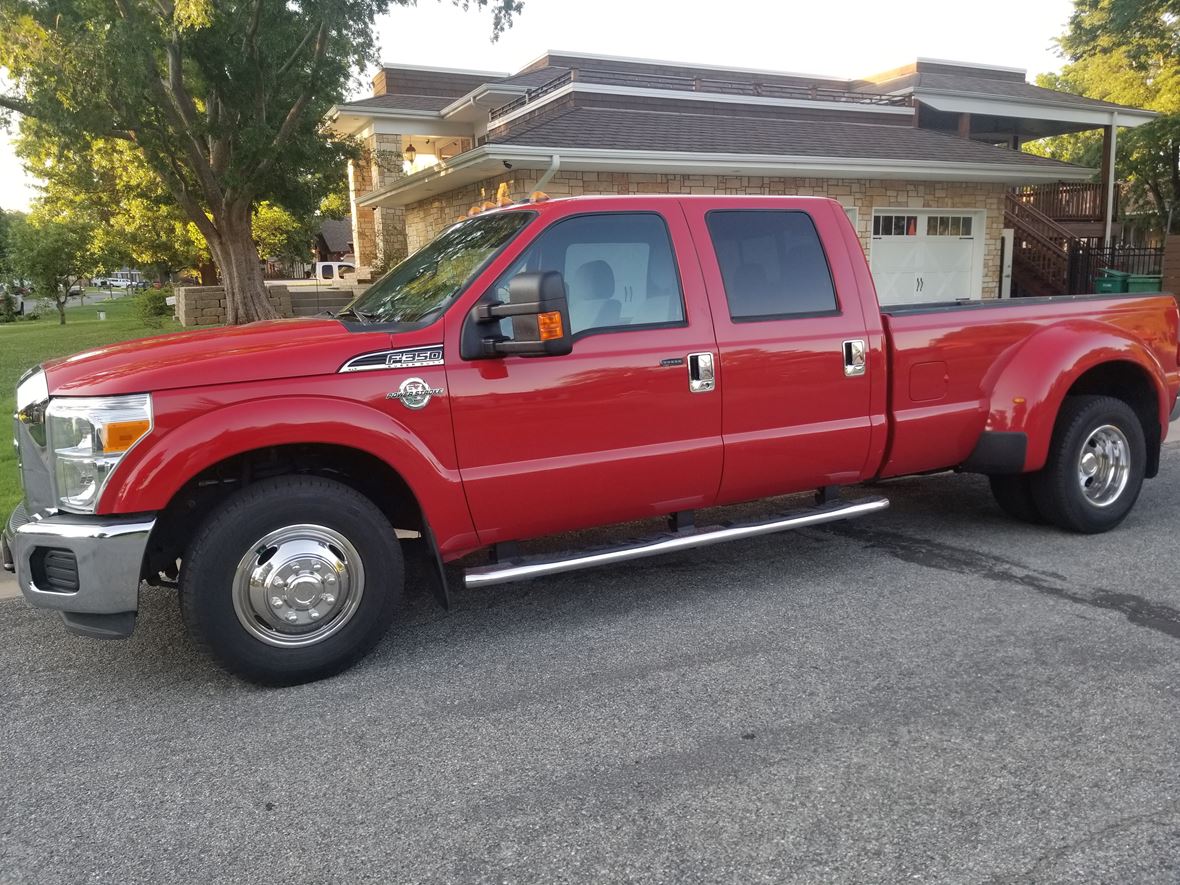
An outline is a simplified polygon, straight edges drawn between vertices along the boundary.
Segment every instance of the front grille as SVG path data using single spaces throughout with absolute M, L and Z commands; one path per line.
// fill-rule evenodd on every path
M 77 592 L 79 587 L 77 559 L 72 551 L 63 549 L 38 547 L 34 550 L 30 560 L 33 582 L 37 589 L 48 592 L 67 593 Z
M 22 500 L 9 516 L 7 526 L 7 531 L 10 536 L 15 534 L 16 530 L 21 526 L 31 521 L 26 506 Z
M 43 423 L 28 424 L 18 419 L 15 423 L 15 439 L 25 503 L 30 513 L 39 513 L 56 507 L 56 500 L 53 487 L 48 447 L 44 435 L 45 427 Z

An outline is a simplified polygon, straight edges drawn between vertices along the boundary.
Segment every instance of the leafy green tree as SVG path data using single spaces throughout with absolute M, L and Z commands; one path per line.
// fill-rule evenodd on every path
M 31 281 L 38 297 L 52 302 L 58 310 L 60 324 L 66 324 L 65 310 L 71 289 L 83 279 L 93 274 L 103 263 L 103 258 L 91 250 L 92 233 L 88 225 L 59 220 L 34 212 L 28 218 L 18 220 L 13 224 L 9 239 L 11 246 L 11 260 L 18 275 Z
M 201 265 L 210 260 L 209 249 L 193 222 L 189 221 L 131 143 L 114 139 L 95 139 L 84 153 L 62 151 L 56 139 L 35 120 L 27 120 L 17 148 L 28 169 L 45 182 L 37 205 L 46 213 L 90 227 L 93 253 L 108 257 L 108 271 L 125 264 L 143 268 L 155 268 L 160 275 Z
M 264 201 L 256 209 L 253 221 L 253 234 L 260 255 L 265 259 L 295 261 L 308 259 L 311 247 L 312 231 L 310 218 L 298 218 L 283 207 Z
M 9 213 L 0 208 L 0 322 L 11 322 L 15 317 L 16 304 L 12 290 L 15 286 L 15 274 L 12 267 L 11 256 L 11 232 L 17 217 L 14 213 Z
M 231 323 L 272 316 L 251 227 L 255 207 L 265 199 L 300 216 L 315 210 L 324 178 L 337 175 L 355 146 L 331 134 L 322 121 L 327 109 L 345 97 L 355 74 L 377 61 L 373 21 L 392 4 L 405 5 L 409 0 L 21 0 L 0 0 L 0 66 L 6 67 L 14 87 L 0 98 L 0 106 L 37 120 L 51 132 L 63 152 L 86 153 L 98 138 L 129 141 L 208 245 L 227 289 L 227 317 Z M 519 0 L 455 0 L 460 6 L 490 9 L 495 38 L 520 9 Z
M 1037 80 L 1040 85 L 1119 103 L 1158 111 L 1161 117 L 1149 124 L 1119 132 L 1115 173 L 1129 184 L 1127 204 L 1151 208 L 1162 231 L 1170 221 L 1174 232 L 1180 227 L 1180 0 L 1077 0 L 1065 34 L 1057 41 L 1068 61 L 1060 75 L 1044 75 Z M 1089 132 L 1042 140 L 1028 149 L 1043 155 L 1097 167 L 1101 162 L 1101 133 Z

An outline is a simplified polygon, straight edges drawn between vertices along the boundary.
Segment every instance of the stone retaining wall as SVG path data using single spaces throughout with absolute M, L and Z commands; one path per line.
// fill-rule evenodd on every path
M 221 325 L 226 322 L 226 303 L 224 286 L 189 286 L 176 288 L 176 311 L 178 319 L 183 326 L 198 326 Z M 290 291 L 285 285 L 266 286 L 269 298 L 281 317 L 289 317 L 293 316 Z

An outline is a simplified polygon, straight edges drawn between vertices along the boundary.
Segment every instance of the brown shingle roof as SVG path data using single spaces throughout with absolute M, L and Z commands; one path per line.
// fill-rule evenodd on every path
M 1063 168 L 1078 168 L 1058 161 L 1009 150 L 929 130 L 906 127 L 844 122 L 724 116 L 584 107 L 575 107 L 490 141 L 497 143 L 566 148 L 637 150 L 866 159 L 1008 164 Z
M 1132 108 L 1126 106 L 1065 92 L 1048 89 L 1019 80 L 997 79 L 945 73 L 915 72 L 895 79 L 875 84 L 861 91 L 890 92 L 914 87 L 918 91 L 926 89 L 977 94 L 985 97 L 989 95 L 1003 98 L 1060 103 L 1102 109 Z
M 350 108 L 356 108 L 427 111 L 439 111 L 455 101 L 453 97 L 401 94 L 383 94 L 349 102 L 345 105 Z

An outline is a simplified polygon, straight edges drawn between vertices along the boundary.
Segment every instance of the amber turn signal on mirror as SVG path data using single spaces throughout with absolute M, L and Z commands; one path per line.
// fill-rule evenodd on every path
M 551 311 L 537 314 L 539 336 L 541 341 L 559 339 L 563 337 L 563 327 L 561 315 L 560 311 Z

